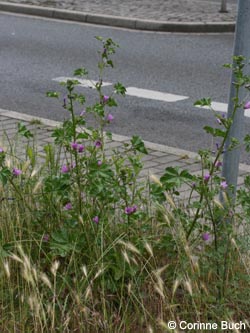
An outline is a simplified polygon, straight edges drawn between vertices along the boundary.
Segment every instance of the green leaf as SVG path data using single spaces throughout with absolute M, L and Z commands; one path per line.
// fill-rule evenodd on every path
M 108 60 L 107 63 L 107 64 L 113 68 L 114 67 L 113 62 L 112 60 Z
M 60 95 L 58 92 L 52 91 L 50 91 L 46 93 L 47 97 L 58 98 L 59 98 L 59 94 Z
M 7 167 L 3 167 L 1 171 L 0 172 L 0 181 L 1 181 L 3 185 L 7 185 L 6 184 L 8 180 L 11 176 L 11 172 Z
M 203 129 L 208 133 L 215 137 L 222 137 L 224 138 L 226 134 L 226 131 L 216 128 L 213 128 L 209 126 L 204 126 Z
M 245 148 L 246 152 L 250 152 L 250 134 L 247 134 L 244 139 L 244 143 L 246 147 Z
M 86 99 L 84 95 L 82 94 L 77 94 L 77 95 L 75 99 L 77 101 L 82 105 L 85 103 Z
M 144 154 L 148 154 L 148 152 L 145 146 L 143 141 L 142 140 L 139 136 L 133 136 L 131 140 L 131 143 L 133 147 L 135 150 L 140 152 Z
M 82 67 L 83 68 L 79 68 L 74 71 L 74 76 L 78 76 L 82 77 L 88 75 L 88 70 L 87 72 L 86 68 Z
M 179 167 L 169 167 L 165 169 L 165 173 L 164 174 L 160 179 L 161 182 L 166 189 L 172 189 L 180 187 L 182 184 L 187 183 L 194 180 L 194 176 L 190 174 L 188 170 L 184 170 L 180 171 Z
M 103 41 L 103 37 L 99 36 L 95 36 L 96 39 L 100 41 Z
M 119 82 L 114 85 L 114 90 L 116 94 L 120 94 L 124 96 L 126 92 L 126 88 L 120 83 Z
M 26 126 L 22 123 L 18 123 L 18 134 L 19 134 L 26 138 L 30 138 L 34 136 L 33 135 L 30 130 L 28 130 Z
M 203 107 L 206 106 L 211 107 L 211 98 L 203 98 L 199 100 L 197 100 L 194 104 L 194 106 L 199 106 Z
M 117 105 L 117 104 L 114 98 L 110 97 L 109 98 L 107 104 L 109 107 L 116 107 Z

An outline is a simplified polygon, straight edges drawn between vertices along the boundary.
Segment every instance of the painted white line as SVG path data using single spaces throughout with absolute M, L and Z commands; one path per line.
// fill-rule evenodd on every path
M 177 94 L 166 93 L 158 91 L 144 89 L 133 87 L 127 87 L 126 90 L 127 90 L 126 95 L 149 99 L 162 101 L 167 102 L 176 102 L 184 100 L 189 98 L 188 96 L 176 95 Z M 211 104 L 212 109 L 217 112 L 222 112 L 227 113 L 228 109 L 228 104 L 219 102 L 212 101 Z M 87 88 L 94 88 L 98 81 L 83 79 L 76 79 L 81 83 L 78 85 Z M 75 77 L 58 77 L 51 80 L 61 82 L 69 80 L 75 80 Z M 250 109 L 246 109 L 244 113 L 245 116 L 250 118 Z M 109 86 L 113 84 L 109 82 L 103 82 L 103 86 Z M 205 109 L 209 109 L 209 106 L 200 107 L 202 106 L 195 106 L 198 108 Z
M 168 102 L 175 102 L 180 101 L 186 99 L 187 99 L 190 97 L 178 95 L 151 90 L 137 88 L 135 87 L 129 87 L 125 89 L 127 90 L 126 95 L 135 96 L 137 97 L 150 99 Z
M 225 103 L 215 102 L 212 101 L 211 106 L 214 111 L 223 112 L 227 112 L 228 108 L 228 104 Z M 196 106 L 196 107 L 204 109 L 209 109 L 209 107 L 207 106 L 202 107 L 198 106 Z
M 244 115 L 247 117 L 250 117 L 250 109 L 245 109 Z
M 225 103 L 213 102 L 212 101 L 211 105 L 214 111 L 218 112 L 222 112 L 227 113 L 228 111 L 228 104 Z M 250 117 L 250 109 L 246 109 L 245 111 L 244 109 L 244 113 L 245 117 Z M 210 108 L 206 106 L 202 107 L 196 106 L 196 107 L 204 109 L 208 109 Z
M 83 79 L 79 79 L 75 77 L 58 77 L 51 80 L 61 82 L 66 82 L 68 80 L 77 80 L 81 83 L 78 85 L 84 87 L 89 88 L 94 88 L 95 86 L 95 85 L 98 81 Z M 113 84 L 108 82 L 104 82 L 103 81 L 102 86 L 109 86 Z

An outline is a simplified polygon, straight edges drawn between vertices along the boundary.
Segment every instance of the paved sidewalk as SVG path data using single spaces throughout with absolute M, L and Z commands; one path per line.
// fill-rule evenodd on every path
M 146 177 L 152 174 L 159 177 L 164 173 L 165 168 L 172 166 L 177 166 L 183 169 L 189 170 L 193 174 L 201 173 L 201 165 L 197 154 L 195 153 L 162 145 L 156 144 L 149 142 L 145 142 L 145 144 L 148 149 L 149 154 L 143 157 L 144 167 L 141 173 L 142 178 Z M 8 147 L 8 143 L 2 134 L 6 133 L 11 139 L 17 132 L 17 125 L 20 121 L 28 127 L 31 130 L 36 133 L 37 150 L 41 155 L 43 152 L 43 148 L 46 144 L 54 142 L 52 137 L 51 139 L 51 132 L 55 127 L 60 125 L 62 123 L 42 118 L 39 118 L 24 114 L 0 109 L 0 146 Z M 110 154 L 113 148 L 117 148 L 130 139 L 129 137 L 122 136 L 114 134 L 112 142 L 107 143 L 106 147 L 108 156 Z M 245 175 L 250 173 L 250 166 L 248 165 L 240 164 L 240 169 L 238 181 L 239 186 L 243 184 L 244 176 Z M 187 198 L 189 193 L 184 185 L 182 189 L 182 198 Z M 39 125 L 34 125 L 34 118 L 40 121 Z
M 10 0 L 6 2 L 0 2 L 0 10 L 30 14 L 35 15 L 59 18 L 99 24 L 118 26 L 137 29 L 184 32 L 225 32 L 234 30 L 237 8 L 237 0 L 227 0 L 227 13 L 221 13 L 221 0 L 123 0 Z M 19 7 L 9 6 L 15 4 L 19 5 Z M 46 11 L 45 8 L 51 9 Z

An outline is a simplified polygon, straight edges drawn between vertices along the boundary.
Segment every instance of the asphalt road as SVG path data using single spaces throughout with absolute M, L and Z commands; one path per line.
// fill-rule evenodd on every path
M 208 124 L 215 125 L 215 120 L 208 110 L 193 108 L 193 102 L 202 97 L 211 97 L 213 101 L 227 103 L 230 78 L 230 72 L 221 65 L 231 61 L 233 45 L 233 34 L 178 34 L 131 31 L 123 29 L 115 29 L 90 25 L 5 14 L 0 14 L 0 108 L 25 113 L 56 120 L 61 120 L 68 116 L 67 112 L 61 107 L 62 103 L 45 97 L 46 91 L 62 89 L 53 79 L 62 76 L 71 77 L 74 69 L 83 66 L 89 69 L 89 75 L 91 79 L 97 79 L 98 75 L 97 67 L 99 42 L 93 37 L 97 35 L 105 37 L 110 37 L 119 44 L 120 48 L 114 58 L 115 69 L 107 72 L 104 81 L 113 82 L 120 81 L 127 87 L 135 87 L 186 96 L 190 98 L 173 103 L 129 96 L 118 99 L 119 107 L 114 111 L 115 119 L 110 128 L 114 133 L 126 135 L 139 134 L 145 140 L 193 151 L 211 146 L 211 140 L 208 135 L 204 135 L 203 126 Z M 86 88 L 80 88 L 86 94 L 90 104 L 93 100 L 93 91 Z M 246 130 L 250 129 L 250 120 L 246 117 Z M 245 154 L 241 161 L 246 162 L 247 158 Z

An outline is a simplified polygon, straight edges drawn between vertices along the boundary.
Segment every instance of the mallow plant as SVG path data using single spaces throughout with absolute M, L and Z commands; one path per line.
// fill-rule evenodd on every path
M 230 192 L 234 190 L 221 176 L 222 158 L 225 151 L 225 144 L 236 113 L 239 108 L 250 108 L 248 96 L 250 78 L 244 74 L 246 60 L 241 56 L 233 58 L 233 65 L 226 65 L 234 71 L 236 94 L 232 118 L 227 118 L 213 110 L 209 98 L 200 99 L 195 105 L 208 106 L 215 115 L 215 127 L 204 126 L 204 130 L 213 136 L 214 148 L 199 151 L 200 174 L 195 174 L 177 167 L 167 167 L 160 179 L 152 175 L 152 182 L 139 176 L 143 167 L 142 156 L 148 152 L 140 137 L 136 135 L 112 150 L 112 135 L 108 130 L 110 123 L 116 121 L 117 100 L 124 97 L 127 89 L 119 82 L 113 85 L 111 94 L 104 93 L 103 82 L 107 70 L 111 70 L 114 65 L 113 58 L 118 46 L 113 40 L 96 37 L 101 46 L 98 56 L 98 76 L 92 85 L 96 93 L 96 100 L 91 106 L 79 87 L 82 79 L 88 79 L 87 68 L 79 68 L 74 71 L 74 78 L 60 83 L 64 92 L 48 91 L 47 96 L 56 99 L 68 113 L 67 119 L 51 133 L 54 143 L 45 144 L 42 153 L 35 145 L 36 135 L 24 124 L 19 124 L 15 143 L 8 141 L 0 150 L 0 221 L 1 225 L 0 240 L 0 309 L 1 313 L 0 332 L 113 332 L 169 332 L 168 320 L 174 320 L 178 324 L 182 320 L 189 322 L 218 322 L 222 319 L 233 322 L 249 318 L 250 308 L 248 293 L 250 283 L 249 264 L 249 221 L 250 179 L 246 177 L 244 186 L 238 190 L 235 203 L 231 199 Z M 239 89 L 246 91 L 246 97 L 243 101 L 239 100 Z M 236 148 L 240 143 L 233 138 L 228 149 Z M 95 119 L 96 127 L 89 126 L 88 117 Z M 181 191 L 184 185 L 188 197 L 183 199 Z M 249 134 L 244 141 L 248 150 L 250 145 Z M 21 146 L 23 154 L 18 153 L 15 146 Z M 34 121 L 32 126 L 43 126 Z
M 190 301 L 196 308 L 205 307 L 198 317 L 200 321 L 206 321 L 215 315 L 206 311 L 208 299 L 218 309 L 218 316 L 227 316 L 229 321 L 233 320 L 233 313 L 241 301 L 237 300 L 234 306 L 229 305 L 229 299 L 233 296 L 235 300 L 242 291 L 239 281 L 239 276 L 243 276 L 249 282 L 248 272 L 244 272 L 247 258 L 241 254 L 241 249 L 245 249 L 250 239 L 246 235 L 249 231 L 248 221 L 249 207 L 249 175 L 245 179 L 245 186 L 240 188 L 237 192 L 233 185 L 228 183 L 221 175 L 225 145 L 229 137 L 236 113 L 240 109 L 250 109 L 249 99 L 250 77 L 244 73 L 249 64 L 243 56 L 235 56 L 232 64 L 227 64 L 223 66 L 231 69 L 234 75 L 235 96 L 233 100 L 234 107 L 231 118 L 213 110 L 210 97 L 196 101 L 195 106 L 209 107 L 215 118 L 215 127 L 205 126 L 204 131 L 212 136 L 213 149 L 203 149 L 198 152 L 201 170 L 200 174 L 192 174 L 186 170 L 181 170 L 177 167 L 168 167 L 160 179 L 153 177 L 154 182 L 151 186 L 151 193 L 153 200 L 164 205 L 165 209 L 160 209 L 166 228 L 166 248 L 172 247 L 175 242 L 176 250 L 180 257 L 179 265 L 175 268 L 176 284 L 174 294 L 182 282 L 191 296 Z M 246 135 L 241 143 L 237 139 L 232 137 L 227 147 L 229 151 L 244 145 L 249 152 L 249 135 Z M 187 197 L 185 201 L 179 199 L 179 190 L 183 185 L 189 188 Z M 242 88 L 244 99 L 239 100 L 239 93 Z M 240 257 L 238 265 L 234 266 L 235 262 Z M 186 265 L 189 260 L 190 265 Z

